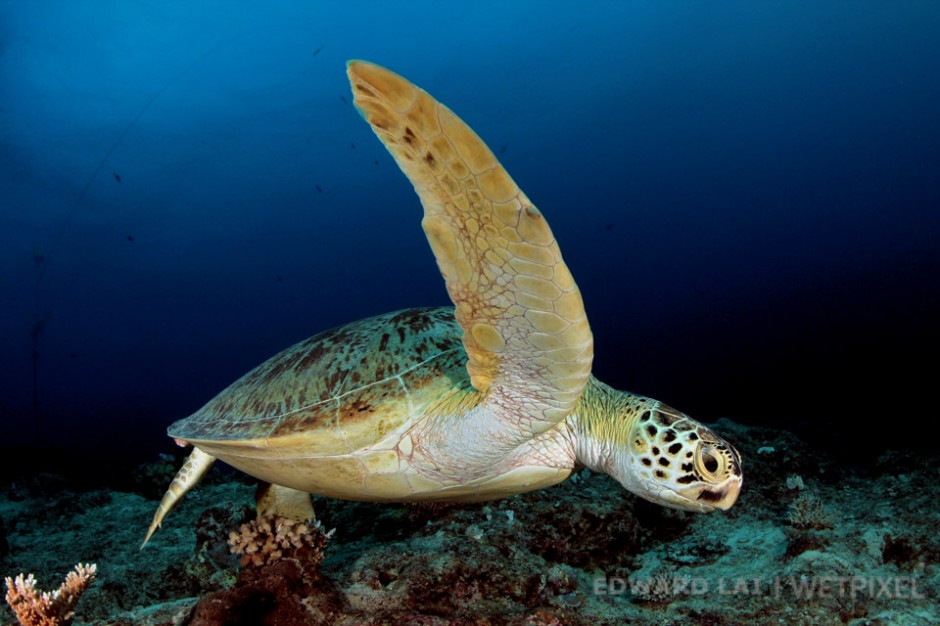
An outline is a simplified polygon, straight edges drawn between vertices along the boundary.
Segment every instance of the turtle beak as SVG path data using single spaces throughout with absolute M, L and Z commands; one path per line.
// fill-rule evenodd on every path
M 739 497 L 743 479 L 739 476 L 731 476 L 725 481 L 717 485 L 701 485 L 679 491 L 678 492 L 684 499 L 694 502 L 700 506 L 702 511 L 709 511 L 717 509 L 727 510 L 733 506 Z

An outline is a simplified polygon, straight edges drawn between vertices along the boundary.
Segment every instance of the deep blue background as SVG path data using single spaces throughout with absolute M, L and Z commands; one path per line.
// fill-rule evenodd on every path
M 474 126 L 549 220 L 584 296 L 597 342 L 595 373 L 609 384 L 656 397 L 708 421 L 725 415 L 744 423 L 792 426 L 830 447 L 898 445 L 924 440 L 915 428 L 936 419 L 940 300 L 940 4 L 933 2 L 286 2 L 49 1 L 0 2 L 0 442 L 32 445 L 31 327 L 46 322 L 38 336 L 42 444 L 92 451 L 114 445 L 142 458 L 168 447 L 164 426 L 194 410 L 247 370 L 297 340 L 337 324 L 406 306 L 447 304 L 447 296 L 419 224 L 420 208 L 411 187 L 349 102 L 344 62 L 359 57 L 388 66 L 424 87 Z

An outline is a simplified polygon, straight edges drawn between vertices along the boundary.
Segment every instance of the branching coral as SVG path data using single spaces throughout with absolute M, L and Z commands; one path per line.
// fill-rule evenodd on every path
M 242 555 L 241 562 L 242 566 L 252 565 L 256 567 L 270 564 L 288 556 L 298 557 L 304 554 L 318 562 L 322 559 L 323 549 L 335 530 L 324 532 L 319 521 L 309 523 L 272 515 L 263 515 L 241 526 L 238 532 L 230 533 L 228 543 L 232 553 Z
M 95 579 L 97 571 L 96 564 L 79 564 L 67 576 L 65 582 L 54 592 L 44 592 L 36 588 L 36 580 L 32 573 L 27 576 L 20 574 L 14 579 L 7 577 L 5 581 L 7 586 L 6 601 L 13 610 L 22 626 L 66 626 L 71 623 L 74 615 L 73 609 L 81 595 L 86 591 Z
M 639 601 L 653 604 L 671 602 L 678 594 L 686 592 L 691 582 L 689 578 L 678 574 L 676 568 L 670 565 L 662 565 L 654 571 L 650 577 L 646 579 L 641 578 L 631 579 L 631 590 Z
M 810 529 L 822 530 L 832 528 L 834 520 L 832 515 L 817 497 L 805 493 L 796 499 L 791 506 L 788 516 L 789 523 L 794 527 L 805 530 Z

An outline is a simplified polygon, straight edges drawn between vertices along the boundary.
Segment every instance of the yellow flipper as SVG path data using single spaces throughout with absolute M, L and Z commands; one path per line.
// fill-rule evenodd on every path
M 510 410 L 529 432 L 540 433 L 568 416 L 589 378 L 594 344 L 580 294 L 546 220 L 513 181 L 484 142 L 449 109 L 406 79 L 372 63 L 351 61 L 347 71 L 357 107 L 415 187 L 425 211 L 422 224 L 454 304 L 469 359 L 467 365 L 473 386 L 486 395 L 485 401 Z

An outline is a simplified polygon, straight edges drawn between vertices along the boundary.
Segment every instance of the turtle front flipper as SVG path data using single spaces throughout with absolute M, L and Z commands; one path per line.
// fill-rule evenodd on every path
M 468 358 L 467 367 L 473 386 L 485 395 L 483 400 L 518 426 L 517 444 L 551 428 L 570 413 L 589 378 L 593 354 L 592 336 L 579 292 L 546 220 L 516 185 L 484 142 L 455 114 L 424 91 L 394 73 L 368 62 L 352 61 L 347 70 L 357 107 L 413 184 L 424 207 L 423 226 L 455 306 Z
M 162 522 L 164 518 L 187 492 L 200 481 L 216 459 L 216 458 L 202 451 L 198 448 L 194 448 L 192 452 L 174 478 L 164 495 L 159 505 L 143 542 L 140 547 L 142 549 Z

